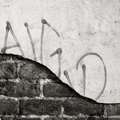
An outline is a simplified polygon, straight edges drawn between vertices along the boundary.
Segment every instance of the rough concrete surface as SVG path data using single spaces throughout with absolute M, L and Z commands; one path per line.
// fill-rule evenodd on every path
M 78 71 L 76 69 L 76 65 L 79 58 L 86 53 L 90 52 L 94 52 L 99 54 L 103 59 L 106 66 L 107 72 L 107 85 L 102 95 L 98 100 L 100 102 L 110 102 L 115 103 L 120 102 L 120 89 L 119 85 L 120 81 L 120 57 L 119 53 L 120 49 L 120 40 L 119 42 L 120 34 L 120 0 L 0 0 L 0 39 L 1 41 L 0 48 L 3 48 L 4 44 L 5 34 L 6 21 L 10 21 L 11 24 L 16 35 L 25 54 L 25 57 L 33 59 L 32 49 L 30 43 L 26 28 L 25 29 L 24 23 L 27 22 L 29 26 L 30 30 L 35 46 L 37 61 L 40 62 L 40 39 L 42 26 L 41 21 L 43 18 L 47 20 L 60 34 L 60 38 L 47 26 L 45 26 L 45 29 L 43 43 L 43 57 L 44 65 L 48 66 L 57 76 L 58 72 L 58 59 L 57 54 L 51 58 L 50 54 L 54 52 L 57 48 L 61 47 L 63 52 L 62 53 L 61 62 L 62 74 L 61 78 L 64 82 L 69 83 L 63 73 L 64 70 L 67 70 L 68 72 L 74 88 L 78 93 L 83 94 L 83 77 L 82 66 L 83 62 L 86 66 L 86 82 L 87 80 L 86 89 L 86 96 L 95 99 L 98 95 L 102 89 L 104 84 L 104 72 L 103 65 L 99 58 L 95 56 L 89 56 L 85 58 L 80 63 Z M 8 50 L 7 49 L 7 53 L 21 54 L 18 48 L 13 48 Z M 8 45 L 13 45 L 15 42 L 9 33 L 8 40 Z

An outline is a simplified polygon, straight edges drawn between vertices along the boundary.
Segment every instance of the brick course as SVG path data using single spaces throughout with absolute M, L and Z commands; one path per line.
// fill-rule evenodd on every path
M 104 114 L 104 106 L 101 104 L 99 104 L 95 102 L 88 100 L 90 99 L 87 100 L 78 98 L 76 99 L 68 99 L 65 101 L 63 106 L 65 110 L 64 111 L 65 114 L 68 115 L 79 115 L 77 114 L 81 113 L 85 115 L 96 116 L 100 116 Z
M 26 81 L 22 80 L 18 83 L 17 83 L 9 81 L 0 82 L 0 95 L 4 95 L 12 97 L 33 97 L 41 95 L 40 94 L 40 86 L 38 82 L 34 83 L 30 83 Z
M 45 97 L 77 97 L 78 95 L 78 93 L 77 93 L 71 88 L 67 85 L 65 84 L 61 84 L 61 82 L 55 82 L 57 83 L 51 82 L 53 83 L 48 83 L 43 86 L 43 93 Z
M 6 80 L 10 79 L 14 79 L 17 78 L 17 71 L 16 64 L 14 63 L 0 63 L 0 79 L 8 79 Z
M 61 111 L 61 101 L 57 100 L 47 100 L 41 99 L 43 100 L 35 99 L 31 99 L 27 100 L 22 100 L 20 106 L 21 111 L 22 115 L 57 115 L 55 116 L 60 115 Z
M 19 111 L 18 110 L 19 105 L 18 101 L 17 101 L 13 99 L 9 99 L 1 98 L 0 101 L 0 114 L 3 115 L 14 115 L 18 114 Z

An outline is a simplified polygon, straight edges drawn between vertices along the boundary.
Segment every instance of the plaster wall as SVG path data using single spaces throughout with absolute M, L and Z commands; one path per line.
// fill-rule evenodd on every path
M 36 54 L 38 63 L 40 61 L 40 39 L 42 26 L 41 21 L 43 18 L 47 20 L 60 34 L 60 38 L 58 38 L 54 32 L 47 26 L 45 26 L 44 38 L 43 43 L 43 49 L 44 65 L 48 66 L 55 74 L 58 74 L 58 59 L 57 55 L 51 58 L 50 54 L 54 52 L 57 48 L 61 47 L 63 52 L 62 53 L 61 62 L 62 70 L 62 74 L 61 79 L 64 81 L 62 82 L 69 83 L 63 73 L 64 70 L 67 70 L 75 90 L 82 95 L 83 93 L 83 72 L 81 67 L 82 63 L 86 65 L 86 82 L 87 80 L 86 89 L 86 97 L 91 97 L 89 98 L 95 99 L 98 95 L 102 89 L 104 84 L 104 72 L 103 65 L 99 58 L 95 56 L 89 56 L 84 59 L 79 66 L 79 68 L 76 72 L 76 65 L 79 58 L 84 54 L 90 52 L 95 52 L 99 54 L 103 59 L 106 66 L 107 72 L 107 85 L 103 94 L 98 100 L 98 102 L 109 102 L 115 103 L 120 102 L 120 86 L 119 88 L 120 80 L 120 53 L 119 55 L 120 47 L 120 11 L 120 0 L 0 0 L 0 41 L 1 39 L 0 50 L 4 45 L 5 33 L 6 21 L 10 21 L 14 31 L 20 43 L 25 55 L 25 57 L 33 59 L 33 56 L 29 38 L 24 24 L 26 21 L 29 25 L 30 30 L 35 46 Z M 7 51 L 7 53 L 21 54 L 18 48 L 13 48 Z M 8 45 L 13 45 L 15 42 L 10 33 L 8 39 Z

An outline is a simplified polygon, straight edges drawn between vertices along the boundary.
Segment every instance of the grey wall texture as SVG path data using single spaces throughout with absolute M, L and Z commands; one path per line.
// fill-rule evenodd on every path
M 37 62 L 33 61 L 32 60 L 23 58 L 23 57 L 11 54 L 0 54 L 0 119 L 3 120 L 120 120 L 120 103 L 114 104 L 107 104 L 99 103 L 89 98 L 83 96 L 79 94 L 73 89 L 66 84 L 61 81 L 58 77 L 45 66 Z

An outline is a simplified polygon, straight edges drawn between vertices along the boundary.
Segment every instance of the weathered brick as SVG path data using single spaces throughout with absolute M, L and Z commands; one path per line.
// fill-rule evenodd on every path
M 105 104 L 104 107 L 104 114 L 105 116 L 109 116 L 120 115 L 120 104 Z
M 14 79 L 17 78 L 17 68 L 15 63 L 9 63 L 5 62 L 7 63 L 0 63 L 0 79 L 8 79 L 6 80 L 10 79 Z
M 48 83 L 43 86 L 43 93 L 45 97 L 79 97 L 79 94 L 76 92 L 70 87 L 66 84 L 61 82 L 55 83 L 51 82 L 53 83 Z
M 87 120 L 106 120 L 106 118 L 102 117 L 88 117 Z
M 102 120 L 120 120 L 120 117 L 113 117 L 109 118 L 109 117 Z
M 20 106 L 20 114 L 25 115 L 59 115 L 61 112 L 61 103 L 62 105 L 61 101 L 57 100 L 44 100 L 34 99 L 30 99 L 28 100 L 22 100 Z
M 6 116 L 2 116 L 1 119 L 2 120 L 41 120 L 41 118 L 31 117 L 15 117 L 17 116 L 12 117 L 8 116 L 10 117 Z
M 16 55 L 8 54 L 1 54 L 0 52 L 0 62 L 11 60 L 12 57 Z
M 120 117 L 113 117 L 115 116 L 111 117 L 107 116 L 109 117 L 88 117 L 87 120 L 120 120 Z
M 0 95 L 12 96 L 15 90 L 13 89 L 15 89 L 14 85 L 15 87 L 15 83 L 7 81 L 3 81 L 5 82 L 0 82 Z
M 65 120 L 63 118 L 55 117 L 48 117 L 43 120 Z
M 43 119 L 46 120 L 87 120 L 84 118 L 73 118 L 75 117 L 71 118 L 67 118 L 61 117 L 63 118 L 57 117 L 50 117 Z
M 18 105 L 19 105 L 18 101 L 16 101 L 12 99 L 0 99 L 0 115 L 14 115 L 18 113 Z
M 78 118 L 72 118 L 69 120 L 86 120 L 86 118 L 82 117 L 84 118 L 80 117 Z M 70 119 L 65 119 L 68 120 Z
M 13 120 L 13 117 L 9 116 L 1 116 L 1 118 L 0 116 L 1 120 Z
M 18 117 L 14 118 L 14 120 L 41 120 L 41 118 L 29 117 Z
M 9 81 L 0 82 L 0 95 L 4 95 L 14 97 L 24 97 L 25 96 L 30 97 L 39 96 L 40 94 L 40 87 L 38 82 L 34 83 L 30 83 L 24 80 L 22 80 L 18 83 L 16 83 Z
M 92 116 L 96 115 L 97 116 L 103 115 L 104 111 L 104 108 L 102 104 L 98 104 L 98 103 L 90 99 L 82 97 L 74 99 L 69 99 L 65 100 L 64 105 L 63 103 L 64 110 L 64 114 L 69 115 L 78 115 L 80 113 L 85 114 L 83 115 L 88 115 Z
M 34 62 L 34 63 L 29 60 L 30 61 L 26 61 L 26 63 L 22 66 L 21 67 L 19 72 L 19 76 L 21 79 L 25 79 L 30 81 L 38 79 L 56 79 L 54 80 L 59 81 L 55 74 L 50 71 L 46 66 L 43 66 L 43 65 L 36 62 Z

